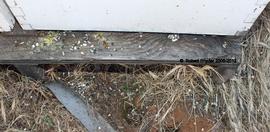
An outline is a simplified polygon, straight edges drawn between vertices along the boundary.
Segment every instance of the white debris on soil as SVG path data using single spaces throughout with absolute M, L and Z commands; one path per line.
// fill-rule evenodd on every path
M 87 43 L 83 43 L 82 46 L 86 47 L 87 45 Z
M 75 34 L 72 34 L 72 37 L 75 38 L 76 37 Z
M 84 99 L 86 98 L 85 94 L 88 87 L 88 83 L 86 82 L 82 82 L 84 81 L 80 82 L 79 82 L 75 84 L 72 82 L 68 82 L 68 84 L 72 87 L 70 88 L 74 89 L 74 93 L 75 92 L 78 94 Z M 90 97 L 89 100 L 91 100 Z

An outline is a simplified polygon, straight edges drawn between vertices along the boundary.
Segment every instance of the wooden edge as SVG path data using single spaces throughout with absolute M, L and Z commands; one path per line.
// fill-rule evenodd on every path
M 241 52 L 240 42 L 238 38 L 231 38 L 219 36 L 186 35 L 143 33 L 130 33 L 108 32 L 73 32 L 31 31 L 32 32 L 25 31 L 21 33 L 15 30 L 14 33 L 0 34 L 0 64 L 30 64 L 75 63 L 103 63 L 116 64 L 120 63 L 135 64 L 157 64 L 161 63 L 174 64 L 214 64 L 218 65 L 225 64 L 237 64 L 240 62 Z

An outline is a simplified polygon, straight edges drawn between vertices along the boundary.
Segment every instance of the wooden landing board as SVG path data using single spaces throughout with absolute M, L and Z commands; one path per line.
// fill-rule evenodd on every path
M 217 36 L 182 35 L 180 35 L 178 40 L 169 39 L 178 36 L 168 35 L 169 34 L 135 33 L 100 32 L 53 32 L 35 31 L 37 32 L 19 31 L 16 30 L 11 33 L 4 33 L 0 34 L 0 64 L 40 64 L 63 63 L 138 63 L 142 64 L 165 63 L 188 64 L 234 64 L 239 62 L 240 56 L 240 48 L 239 41 L 234 40 L 236 39 Z M 214 60 L 218 62 L 204 62 L 209 59 Z M 197 61 L 201 59 L 201 63 Z

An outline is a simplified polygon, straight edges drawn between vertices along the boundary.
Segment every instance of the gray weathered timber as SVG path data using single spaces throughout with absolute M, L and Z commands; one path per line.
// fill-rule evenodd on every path
M 192 60 L 205 59 L 226 59 L 225 64 L 229 60 L 235 58 L 239 63 L 240 55 L 240 42 L 233 38 L 217 36 L 182 35 L 179 35 L 179 39 L 174 42 L 168 38 L 168 34 L 138 33 L 99 32 L 46 32 L 42 31 L 30 32 L 25 31 L 21 32 L 16 30 L 12 33 L 4 33 L 0 34 L 0 64 L 39 64 L 62 63 L 136 63 L 147 64 L 156 63 L 197 64 L 199 63 Z M 189 59 L 189 61 L 184 62 L 180 62 L 180 58 L 184 60 Z M 207 65 L 214 62 L 206 62 Z

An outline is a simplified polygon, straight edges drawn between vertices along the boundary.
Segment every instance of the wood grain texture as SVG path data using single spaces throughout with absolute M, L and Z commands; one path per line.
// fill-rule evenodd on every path
M 174 42 L 168 38 L 168 34 L 138 33 L 99 32 L 39 32 L 25 32 L 15 31 L 12 33 L 0 34 L 0 64 L 12 64 L 16 63 L 31 64 L 67 63 L 138 63 L 142 64 L 157 63 L 181 63 L 179 59 L 190 59 L 194 60 L 211 58 L 212 59 L 229 59 L 234 58 L 239 61 L 241 52 L 239 42 L 234 38 L 229 38 L 217 36 L 182 35 L 180 35 L 178 40 Z M 46 44 L 46 42 L 52 40 L 52 43 Z M 192 64 L 192 62 L 187 62 L 184 64 Z

